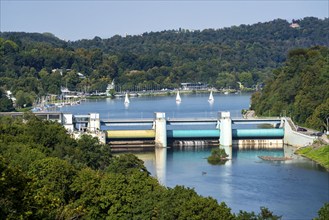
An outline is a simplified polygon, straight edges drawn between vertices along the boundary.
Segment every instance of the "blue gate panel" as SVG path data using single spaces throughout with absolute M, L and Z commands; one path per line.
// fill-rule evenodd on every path
M 167 137 L 170 138 L 219 138 L 220 134 L 220 131 L 218 130 L 167 130 Z
M 280 128 L 281 129 L 232 129 L 232 137 L 235 138 L 241 139 L 248 138 L 283 138 L 284 136 L 284 129 Z

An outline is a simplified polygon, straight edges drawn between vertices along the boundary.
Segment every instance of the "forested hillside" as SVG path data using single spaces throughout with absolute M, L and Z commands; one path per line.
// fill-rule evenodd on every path
M 267 79 L 272 77 L 272 69 L 281 66 L 285 60 L 289 50 L 295 48 L 304 48 L 318 45 L 329 46 L 329 19 L 318 19 L 311 16 L 294 22 L 300 26 L 293 29 L 288 21 L 279 19 L 268 22 L 251 25 L 243 25 L 220 29 L 209 29 L 197 31 L 191 31 L 182 29 L 147 33 L 136 36 L 117 36 L 107 39 L 96 37 L 91 40 L 63 41 L 48 33 L 14 33 L 8 32 L 0 34 L 0 87 L 11 91 L 22 99 L 28 104 L 38 96 L 50 93 L 59 95 L 61 86 L 67 87 L 71 90 L 91 92 L 96 91 L 105 91 L 107 84 L 113 80 L 125 90 L 130 90 L 135 87 L 142 88 L 178 88 L 181 82 L 203 82 L 218 88 L 239 88 L 238 81 L 245 87 L 251 88 L 263 83 Z M 81 73 L 79 77 L 76 73 Z
M 252 97 L 252 103 L 251 108 L 255 110 L 258 115 L 273 116 L 284 115 L 292 117 L 295 122 L 318 129 L 326 130 L 327 122 L 326 120 L 329 115 L 329 49 L 326 47 L 315 47 L 308 49 L 296 49 L 289 52 L 287 63 L 280 68 L 274 71 L 274 78 L 268 81 L 262 91 L 254 93 Z

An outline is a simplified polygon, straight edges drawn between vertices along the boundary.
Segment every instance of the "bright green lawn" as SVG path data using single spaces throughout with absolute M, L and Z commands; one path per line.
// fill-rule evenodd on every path
M 315 161 L 323 166 L 327 169 L 329 170 L 329 145 L 328 145 L 317 148 L 309 147 L 302 148 L 296 151 L 296 153 L 302 155 Z

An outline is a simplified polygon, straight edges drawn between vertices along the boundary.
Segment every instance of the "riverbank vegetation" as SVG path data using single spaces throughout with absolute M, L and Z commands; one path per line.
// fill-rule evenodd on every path
M 216 148 L 211 150 L 211 154 L 207 159 L 208 163 L 213 164 L 211 165 L 216 165 L 225 164 L 225 163 L 228 159 L 227 160 L 228 155 L 226 154 L 225 149 L 220 148 Z
M 307 127 L 319 130 L 327 130 L 327 121 L 329 110 L 329 71 L 328 73 L 329 65 L 328 61 L 329 57 L 329 48 L 325 47 L 314 47 L 307 49 L 296 49 L 289 52 L 287 62 L 281 67 L 274 71 L 274 78 L 268 81 L 263 90 L 253 94 L 252 98 L 251 109 L 255 110 L 257 116 L 288 116 L 292 118 L 294 122 Z
M 298 149 L 295 153 L 304 156 L 313 160 L 320 164 L 320 165 L 324 167 L 329 171 L 329 145 L 325 145 L 325 146 L 314 147 L 310 146 Z
M 49 94 L 59 95 L 63 86 L 72 91 L 81 91 L 89 93 L 105 92 L 107 86 L 114 79 L 116 85 L 120 87 L 120 91 L 133 90 L 149 90 L 153 88 L 179 88 L 181 82 L 202 82 L 219 89 L 223 88 L 240 89 L 244 90 L 261 88 L 266 80 L 272 78 L 272 70 L 281 66 L 286 61 L 288 51 L 294 48 L 304 48 L 318 45 L 329 46 L 328 33 L 329 19 L 319 19 L 311 17 L 293 21 L 299 24 L 300 28 L 291 28 L 289 22 L 281 19 L 250 25 L 243 25 L 220 29 L 209 29 L 192 31 L 181 29 L 147 33 L 136 36 L 114 36 L 108 39 L 95 38 L 90 40 L 66 41 L 61 40 L 49 33 L 0 32 L 0 39 L 0 87 L 13 93 L 18 107 L 31 106 L 36 98 Z

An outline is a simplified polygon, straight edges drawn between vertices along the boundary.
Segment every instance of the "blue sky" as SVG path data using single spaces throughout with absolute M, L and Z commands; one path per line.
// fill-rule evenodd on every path
M 31 1 L 29 0 L 1 0 L 1 14 L 0 27 L 2 31 L 47 32 L 52 33 L 58 37 L 65 40 L 91 39 L 96 36 L 103 38 L 108 38 L 118 34 L 122 36 L 126 34 L 133 35 L 141 34 L 146 32 L 179 29 L 202 30 L 208 28 L 216 29 L 226 27 L 237 26 L 241 24 L 251 24 L 269 21 L 279 18 L 288 20 L 289 22 L 293 19 L 298 19 L 310 16 L 321 18 L 328 18 L 329 10 L 329 0 L 295 0 L 291 1 L 281 0 L 257 0 L 253 1 L 241 0 L 229 0 L 231 1 L 219 0 L 206 1 L 168 0 L 164 1 L 154 0 L 143 1 L 133 0 L 128 1 L 124 0 L 119 1 L 107 0 L 94 1 L 88 0 L 42 0 Z

